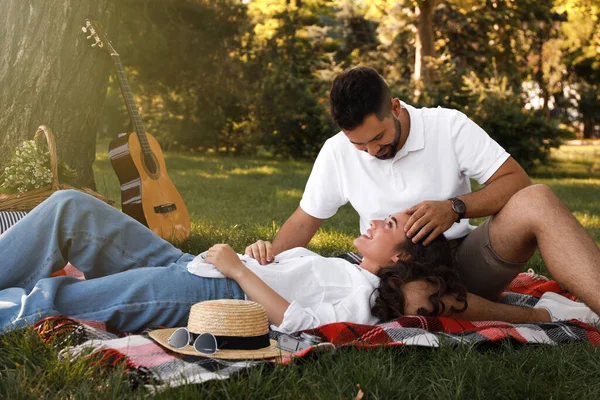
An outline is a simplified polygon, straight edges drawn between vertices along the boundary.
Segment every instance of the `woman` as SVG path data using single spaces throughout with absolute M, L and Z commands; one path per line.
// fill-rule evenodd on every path
M 65 315 L 77 318 L 103 321 L 121 331 L 137 331 L 149 325 L 182 326 L 186 324 L 191 305 L 204 300 L 229 298 L 240 299 L 248 298 L 263 305 L 274 328 L 284 332 L 293 332 L 336 321 L 347 321 L 370 324 L 379 320 L 371 314 L 371 296 L 380 283 L 379 274 L 385 277 L 382 267 L 400 264 L 414 265 L 414 257 L 420 255 L 414 252 L 402 228 L 406 215 L 401 213 L 373 222 L 368 233 L 355 239 L 354 244 L 364 257 L 359 267 L 339 258 L 324 258 L 305 249 L 293 249 L 278 255 L 274 263 L 267 268 L 248 256 L 239 257 L 228 245 L 217 244 L 199 257 L 184 253 L 159 237 L 138 222 L 93 197 L 74 191 L 61 191 L 54 194 L 0 237 L 0 258 L 3 264 L 0 280 L 0 331 L 6 331 L 55 315 Z M 462 300 L 460 288 L 452 283 L 445 292 L 422 280 L 400 279 L 398 287 L 417 309 L 430 307 L 431 288 L 436 289 L 444 302 Z M 85 274 L 86 280 L 82 281 L 72 277 L 49 277 L 52 273 L 63 268 L 69 261 Z M 393 312 L 401 312 L 403 307 L 394 305 Z M 205 276 L 189 274 L 188 263 L 191 271 Z M 459 311 L 464 305 L 454 307 Z
M 263 305 L 274 328 L 286 332 L 292 332 L 336 321 L 374 323 L 379 320 L 371 314 L 371 296 L 380 283 L 377 274 L 383 266 L 393 265 L 408 255 L 399 245 L 407 240 L 402 227 L 404 215 L 397 214 L 382 221 L 374 221 L 368 233 L 353 241 L 364 257 L 359 267 L 339 258 L 326 258 L 304 249 L 293 249 L 277 256 L 275 262 L 268 266 L 262 266 L 250 257 L 237 255 L 228 245 L 217 244 L 197 258 L 182 252 L 121 212 L 91 197 L 76 191 L 61 191 L 54 194 L 0 237 L 0 259 L 4 264 L 0 278 L 0 328 L 4 331 L 55 315 L 64 315 L 84 319 L 104 321 L 119 330 L 136 331 L 148 325 L 180 326 L 185 324 L 190 307 L 199 301 L 224 298 L 250 299 Z M 69 261 L 85 274 L 86 280 L 82 281 L 72 277 L 49 277 L 52 273 L 63 268 Z M 205 276 L 190 274 L 188 264 L 195 273 Z

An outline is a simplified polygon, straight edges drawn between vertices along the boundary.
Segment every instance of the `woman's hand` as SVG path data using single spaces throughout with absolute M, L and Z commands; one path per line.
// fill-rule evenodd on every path
M 290 304 L 243 264 L 233 249 L 228 244 L 216 244 L 209 249 L 205 256 L 204 261 L 215 265 L 220 272 L 227 277 L 236 281 L 250 300 L 260 303 L 266 309 L 268 320 L 277 325 L 282 323 L 284 314 Z
M 245 254 L 257 260 L 261 265 L 265 265 L 272 262 L 274 260 L 272 246 L 271 242 L 267 241 L 260 240 L 248 246 L 245 251 Z
M 245 265 L 241 261 L 235 251 L 227 244 L 215 244 L 210 248 L 206 254 L 204 261 L 215 265 L 220 272 L 225 276 L 232 279 L 237 280 L 246 269 Z

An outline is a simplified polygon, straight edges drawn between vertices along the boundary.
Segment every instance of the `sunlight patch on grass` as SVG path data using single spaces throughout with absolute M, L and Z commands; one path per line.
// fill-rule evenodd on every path
M 533 171 L 533 175 L 540 175 L 566 177 L 569 175 L 580 178 L 593 177 L 600 178 L 600 146 L 570 146 L 564 145 L 557 149 L 553 149 L 551 153 L 551 158 L 547 163 L 540 165 Z
M 577 146 L 569 145 L 563 145 L 556 149 L 552 149 L 551 154 L 555 157 L 561 159 L 570 159 L 582 157 L 600 157 L 600 146 L 586 145 Z
M 268 224 L 265 220 L 265 224 L 256 226 L 254 230 L 256 234 L 258 234 L 260 238 L 263 238 L 263 240 L 272 240 L 276 234 L 279 230 L 281 226 L 274 221 L 270 221 Z
M 183 161 L 203 162 L 210 163 L 215 163 L 215 164 L 220 162 L 219 158 L 214 156 L 198 155 L 190 153 L 171 153 L 171 156 L 179 159 Z M 165 158 L 170 156 L 165 153 Z
M 97 152 L 96 155 L 95 160 L 98 161 L 103 161 L 108 160 L 108 153 L 106 152 Z
M 575 212 L 574 215 L 585 228 L 600 228 L 600 216 L 596 215 L 592 215 L 588 213 L 579 212 Z
M 587 179 L 579 180 L 572 179 L 568 180 L 565 180 L 565 183 L 569 183 L 587 185 L 591 186 L 591 189 L 596 189 L 600 188 L 600 177 L 596 177 Z
M 354 237 L 350 235 L 327 230 L 320 229 L 310 242 L 309 248 L 314 251 L 324 256 L 332 256 L 351 251 L 357 251 L 353 245 Z
M 291 198 L 300 200 L 302 198 L 303 192 L 302 190 L 298 189 L 286 189 L 288 190 L 277 189 L 275 193 L 276 198 L 280 199 L 287 198 Z
M 590 177 L 591 178 L 583 179 L 572 178 L 554 179 L 549 180 L 547 179 L 540 179 L 536 180 L 536 183 L 545 183 L 549 184 L 554 183 L 558 183 L 562 185 L 582 186 L 591 186 L 591 189 L 594 189 L 600 185 L 600 178 Z
M 259 167 L 247 167 L 235 168 L 228 172 L 232 175 L 244 175 L 255 174 L 270 175 L 282 173 L 279 169 L 264 165 Z
M 191 237 L 184 243 L 178 246 L 185 252 L 192 254 L 198 254 L 208 249 L 213 245 L 219 243 L 224 243 L 228 244 L 238 253 L 243 254 L 247 246 L 259 240 L 265 240 L 272 241 L 280 226 L 274 221 L 267 222 L 263 225 L 249 225 L 245 223 L 228 223 L 206 219 L 192 221 Z
M 176 175 L 181 176 L 185 176 L 189 177 L 194 176 L 205 178 L 214 179 L 229 179 L 229 174 L 221 172 L 212 172 L 203 170 L 195 169 L 191 169 L 187 170 L 179 170 L 175 172 Z
M 244 229 L 235 224 L 228 225 L 220 224 L 216 224 L 211 221 L 204 220 L 200 221 L 192 221 L 191 237 L 180 247 L 183 251 L 193 254 L 198 254 L 208 249 L 213 245 L 219 243 L 226 243 L 232 246 L 237 252 L 243 252 L 247 243 L 246 233 Z

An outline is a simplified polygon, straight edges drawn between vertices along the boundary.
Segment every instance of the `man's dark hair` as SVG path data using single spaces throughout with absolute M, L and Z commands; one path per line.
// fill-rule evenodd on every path
M 458 302 L 463 304 L 462 309 L 458 310 L 451 306 L 451 312 L 464 312 L 467 308 L 466 296 L 467 292 L 465 286 L 461 283 L 457 270 L 453 267 L 452 254 L 448 242 L 444 236 L 440 235 L 425 247 L 421 242 L 413 243 L 409 238 L 399 247 L 409 253 L 410 261 L 400 261 L 396 265 L 382 268 L 378 273 L 380 280 L 379 288 L 373 293 L 377 296 L 371 311 L 373 315 L 383 321 L 388 321 L 404 315 L 405 299 L 402 289 L 404 284 L 414 281 L 423 280 L 435 285 L 438 290 L 429 297 L 432 310 L 420 308 L 417 314 L 425 316 L 438 316 L 444 314 L 446 306 L 441 299 L 447 295 L 452 295 Z
M 365 118 L 371 114 L 375 114 L 380 121 L 391 114 L 391 93 L 389 87 L 383 79 L 374 69 L 367 67 L 355 67 L 345 71 L 334 79 L 330 93 L 330 109 L 333 120 L 342 130 L 353 130 L 364 122 Z

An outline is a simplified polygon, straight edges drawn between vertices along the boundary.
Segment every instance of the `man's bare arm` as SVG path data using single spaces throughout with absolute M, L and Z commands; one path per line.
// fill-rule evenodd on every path
M 465 217 L 474 218 L 494 215 L 499 212 L 512 196 L 518 191 L 532 183 L 525 171 L 511 156 L 486 182 L 482 189 L 458 197 L 466 203 Z M 404 226 L 408 237 L 412 238 L 415 243 L 427 236 L 424 242 L 425 246 L 448 229 L 456 222 L 457 214 L 452 210 L 451 201 L 447 200 L 440 201 L 424 201 L 406 210 L 411 216 Z
M 286 250 L 297 247 L 306 247 L 324 220 L 316 218 L 308 214 L 300 207 L 298 207 L 295 212 L 291 215 L 283 225 L 273 241 L 272 247 L 274 256 Z
M 463 196 L 458 197 L 465 202 L 467 209 L 465 217 L 470 218 L 484 217 L 493 215 L 499 212 L 513 195 L 518 191 L 532 184 L 531 180 L 521 166 L 511 157 L 485 182 L 485 186 L 479 190 Z

